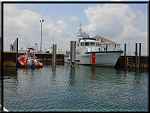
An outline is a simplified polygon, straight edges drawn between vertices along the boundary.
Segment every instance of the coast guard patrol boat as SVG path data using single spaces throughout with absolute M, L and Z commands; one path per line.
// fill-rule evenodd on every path
M 120 44 L 117 43 L 113 41 L 103 37 L 99 36 L 90 37 L 86 32 L 83 32 L 81 26 L 80 27 L 78 37 L 78 41 L 76 41 L 76 60 L 79 61 L 79 64 L 93 64 L 101 66 L 115 66 L 116 62 L 123 52 L 120 47 Z

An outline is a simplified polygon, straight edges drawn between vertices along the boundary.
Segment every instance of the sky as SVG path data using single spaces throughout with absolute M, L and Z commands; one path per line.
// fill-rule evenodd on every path
M 100 35 L 110 39 L 119 43 L 123 46 L 124 43 L 127 43 L 127 50 L 128 54 L 134 54 L 135 48 L 135 43 L 142 42 L 142 55 L 148 55 L 148 25 L 147 21 L 148 17 L 147 13 L 148 5 L 146 4 L 24 4 L 4 4 L 4 51 L 8 51 L 12 42 L 18 37 L 19 39 L 19 48 L 25 49 L 28 47 L 33 47 L 36 42 L 40 46 L 40 19 L 42 18 L 44 19 L 43 28 L 43 51 L 51 47 L 53 43 L 57 44 L 58 48 L 62 48 L 65 50 L 69 49 L 69 45 L 71 40 L 77 40 L 76 36 L 81 22 L 83 30 L 93 36 L 96 35 Z

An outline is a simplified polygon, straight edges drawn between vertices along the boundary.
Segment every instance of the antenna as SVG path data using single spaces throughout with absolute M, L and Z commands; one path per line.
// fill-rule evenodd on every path
M 82 34 L 82 24 L 80 22 L 79 27 L 79 29 L 77 37 L 78 35 L 79 37 L 82 36 L 83 32 Z
M 80 22 L 80 25 L 79 32 L 82 33 L 82 24 Z
M 82 28 L 82 24 L 80 22 L 79 29 L 79 34 L 77 35 L 78 37 L 89 38 L 90 37 L 88 33 L 84 32 L 83 32 Z

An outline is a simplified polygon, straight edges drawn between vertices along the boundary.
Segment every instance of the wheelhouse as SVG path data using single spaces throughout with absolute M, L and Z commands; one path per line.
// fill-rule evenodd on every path
M 78 46 L 96 46 L 96 41 L 91 39 L 81 39 L 80 41 L 79 39 Z

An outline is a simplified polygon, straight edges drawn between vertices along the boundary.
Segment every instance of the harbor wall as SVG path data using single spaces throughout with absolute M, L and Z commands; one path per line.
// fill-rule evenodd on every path
M 136 64 L 136 56 L 125 56 L 127 57 L 123 56 L 120 56 L 117 62 L 115 67 L 117 68 L 115 69 L 126 69 L 127 68 L 129 70 L 136 71 L 139 67 L 140 65 L 140 70 L 144 71 L 148 71 L 149 67 L 149 56 L 143 56 L 139 57 L 140 62 L 138 66 L 138 64 Z
M 3 62 L 3 69 L 5 77 L 11 73 L 11 75 L 17 75 L 17 68 L 16 64 L 17 64 L 16 60 L 17 62 L 16 57 L 17 53 L 15 52 L 4 52 L 3 57 L 4 61 Z M 52 54 L 37 54 L 35 55 L 39 58 L 39 62 L 40 61 L 45 65 L 51 65 L 52 63 Z M 56 57 L 56 65 L 64 65 L 64 55 L 62 54 L 57 54 Z M 24 53 L 19 53 L 18 56 L 23 54 Z M 0 62 L 1 64 L 1 60 Z
M 2 73 L 6 76 L 5 77 L 11 73 L 11 75 L 16 75 L 17 74 L 16 61 L 16 53 L 14 52 L 4 52 L 3 57 L 3 72 L 5 73 Z
M 3 54 L 3 58 L 4 62 L 3 63 L 4 67 L 11 67 L 12 65 L 12 67 L 16 66 L 16 52 L 4 52 Z
M 115 68 L 119 69 L 123 69 L 127 67 L 127 68 L 131 70 L 135 70 L 137 68 L 136 65 L 136 57 L 134 56 L 126 56 L 127 64 L 125 61 L 125 56 L 120 56 L 116 64 Z M 11 66 L 15 67 L 16 65 L 16 53 L 14 52 L 4 52 L 4 60 L 3 64 L 4 62 L 4 67 L 11 67 Z M 52 63 L 52 54 L 44 53 L 46 54 L 36 54 L 36 55 L 39 59 L 44 65 L 51 65 Z M 149 56 L 141 56 L 140 59 L 140 65 L 142 69 L 147 70 L 148 70 L 149 66 L 148 60 L 149 62 Z M 56 65 L 64 65 L 64 54 L 57 54 L 56 57 Z M 24 53 L 22 53 L 17 54 L 20 55 Z
M 4 55 L 4 60 L 3 65 L 4 63 L 4 67 L 11 67 L 9 66 L 13 67 L 16 66 L 16 52 L 4 52 L 3 57 Z M 35 54 L 39 60 L 40 61 L 45 65 L 51 65 L 52 63 L 52 54 L 44 53 L 46 54 Z M 59 65 L 64 65 L 64 55 L 62 54 L 57 54 L 56 57 L 56 64 Z M 21 55 L 23 55 L 23 53 L 19 53 L 18 56 Z

